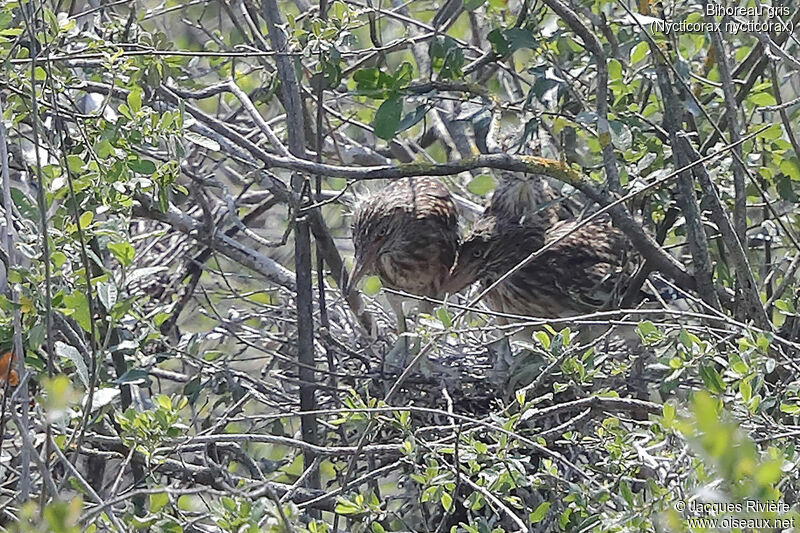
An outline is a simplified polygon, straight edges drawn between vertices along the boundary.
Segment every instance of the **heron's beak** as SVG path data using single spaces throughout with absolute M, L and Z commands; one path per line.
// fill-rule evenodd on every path
M 448 278 L 445 283 L 443 290 L 448 294 L 455 294 L 460 292 L 477 281 L 476 277 L 465 265 L 461 264 L 460 265 L 458 259 L 451 269 Z
M 354 267 L 347 281 L 344 290 L 345 294 L 349 294 L 356 288 L 358 283 L 364 276 L 366 272 L 366 266 L 369 262 L 363 253 L 355 255 Z

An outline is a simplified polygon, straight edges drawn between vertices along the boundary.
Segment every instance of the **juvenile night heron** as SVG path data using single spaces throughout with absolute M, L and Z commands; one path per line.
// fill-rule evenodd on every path
M 497 184 L 492 194 L 487 201 L 484 212 L 486 216 L 494 215 L 510 221 L 521 222 L 534 218 L 542 220 L 549 225 L 553 225 L 559 221 L 573 218 L 578 208 L 574 200 L 558 193 L 548 182 L 546 177 L 536 174 L 525 174 L 503 170 L 495 172 Z
M 631 247 L 624 234 L 612 226 L 608 217 L 602 217 L 576 230 L 577 220 L 561 221 L 551 226 L 547 220 L 533 217 L 520 223 L 516 220 L 489 214 L 478 221 L 461 244 L 446 290 L 455 293 L 478 281 L 483 289 L 487 288 L 535 251 L 564 235 L 569 235 L 501 282 L 486 295 L 487 305 L 494 311 L 516 315 L 550 318 L 567 317 L 605 308 L 614 304 L 625 291 L 624 282 L 631 270 L 629 262 Z
M 426 177 L 400 179 L 368 196 L 356 205 L 352 230 L 355 250 L 355 264 L 346 290 L 352 290 L 364 275 L 373 274 L 378 276 L 383 286 L 415 295 L 440 298 L 457 253 L 458 243 L 458 214 L 456 205 L 448 189 L 437 179 Z M 406 327 L 402 298 L 388 293 L 387 298 L 397 317 L 399 334 L 405 333 Z M 398 343 L 397 350 L 404 350 L 404 343 Z

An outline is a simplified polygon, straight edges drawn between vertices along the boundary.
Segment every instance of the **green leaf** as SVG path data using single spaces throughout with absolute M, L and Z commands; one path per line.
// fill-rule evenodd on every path
M 641 321 L 637 327 L 638 333 L 643 342 L 648 343 L 655 343 L 659 341 L 663 338 L 663 334 L 656 327 L 652 322 L 648 321 Z
M 405 115 L 398 125 L 397 130 L 395 134 L 406 130 L 412 127 L 422 120 L 425 116 L 428 109 L 426 105 L 419 105 L 414 111 L 409 113 Z
M 550 507 L 550 502 L 542 502 L 533 512 L 529 514 L 529 522 L 532 524 L 538 523 L 544 519 Z
M 450 328 L 452 324 L 451 318 L 446 308 L 442 307 L 438 307 L 436 311 L 436 316 L 441 322 L 445 328 Z
M 781 124 L 773 124 L 773 125 L 761 132 L 756 135 L 757 139 L 771 140 L 775 140 L 781 137 L 783 132 Z
M 538 44 L 531 31 L 520 28 L 511 28 L 504 31 L 504 35 L 512 53 L 522 48 L 535 49 L 538 45 Z
M 443 492 L 440 499 L 441 503 L 443 507 L 446 511 L 449 511 L 452 506 L 453 500 L 452 496 L 448 493 L 447 492 Z
M 523 406 L 525 402 L 526 397 L 526 393 L 525 389 L 518 389 L 515 394 L 515 398 L 517 402 L 520 406 Z
M 118 290 L 115 284 L 110 282 L 97 284 L 97 290 L 98 296 L 105 309 L 109 311 L 116 304 L 118 296 Z
M 431 41 L 429 49 L 429 54 L 431 58 L 432 67 L 437 71 L 442 79 L 455 79 L 461 77 L 462 73 L 461 69 L 464 63 L 464 58 L 462 49 L 455 40 L 448 36 L 441 38 L 437 38 Z
M 350 501 L 340 498 L 337 502 L 334 511 L 335 513 L 343 515 L 347 515 L 356 514 L 361 512 L 361 507 Z
M 530 31 L 519 28 L 502 29 L 498 28 L 491 31 L 487 37 L 495 53 L 501 56 L 507 56 L 522 48 L 536 49 L 538 43 Z
M 120 243 L 108 243 L 107 247 L 122 266 L 127 266 L 131 265 L 135 256 L 135 250 L 131 244 L 127 242 Z
M 632 490 L 628 484 L 624 480 L 620 482 L 620 491 L 621 495 L 629 505 L 633 506 L 634 503 Z
M 150 382 L 150 375 L 148 371 L 140 368 L 132 368 L 125 373 L 113 382 L 117 385 L 130 384 L 142 385 L 143 384 L 149 386 Z
M 89 227 L 93 219 L 93 212 L 90 211 L 86 211 L 80 215 L 79 220 L 80 227 L 84 229 Z
M 545 349 L 549 349 L 551 342 L 551 340 L 547 333 L 543 331 L 536 331 L 533 336 Z
M 81 328 L 88 332 L 91 332 L 91 323 L 87 299 L 85 295 L 81 292 L 74 292 L 63 297 L 63 304 L 67 310 L 71 310 L 70 316 L 79 324 Z
M 80 156 L 72 154 L 67 156 L 67 164 L 69 169 L 72 173 L 76 173 L 80 172 L 83 167 L 83 160 Z
M 478 8 L 482 6 L 487 0 L 463 0 L 463 8 L 467 11 L 473 11 Z
M 165 186 L 158 187 L 158 203 L 159 209 L 162 213 L 166 213 L 168 209 L 169 205 L 169 199 L 168 190 Z
M 95 152 L 99 158 L 103 159 L 107 158 L 114 153 L 114 148 L 111 144 L 107 139 L 104 139 L 100 142 L 99 142 L 95 148 Z
M 157 513 L 170 501 L 166 492 L 158 493 L 150 494 L 149 499 L 149 511 L 152 513 Z
M 665 403 L 662 408 L 664 421 L 666 426 L 671 426 L 675 419 L 676 411 L 675 406 L 670 403 Z
M 704 365 L 700 369 L 700 375 L 707 389 L 712 392 L 719 394 L 725 390 L 725 384 L 716 369 L 710 366 Z
M 86 363 L 78 350 L 72 346 L 60 341 L 56 341 L 54 348 L 57 356 L 71 361 L 75 367 L 76 372 L 86 388 L 89 389 L 89 375 Z
M 364 293 L 369 296 L 373 296 L 379 292 L 382 286 L 380 279 L 376 276 L 370 276 L 365 280 L 364 285 Z
M 743 400 L 745 403 L 749 402 L 752 396 L 752 388 L 748 379 L 743 379 L 739 384 L 739 391 L 741 395 Z
M 373 122 L 373 126 L 376 136 L 385 140 L 389 140 L 393 138 L 399 126 L 403 107 L 403 102 L 402 97 L 398 94 L 394 94 L 382 103 L 376 112 Z
M 54 251 L 51 255 L 52 261 L 55 268 L 59 268 L 66 262 L 67 256 L 62 252 L 58 251 Z
M 356 83 L 356 89 L 361 92 L 373 92 L 391 87 L 395 82 L 395 78 L 376 68 L 367 68 L 358 70 L 354 73 L 353 78 Z
M 615 59 L 611 59 L 608 63 L 608 72 L 610 81 L 617 81 L 622 79 L 622 66 L 620 62 Z
M 183 134 L 184 138 L 192 143 L 207 149 L 215 152 L 220 151 L 220 145 L 214 140 L 194 132 L 190 131 L 184 131 Z
M 394 82 L 393 84 L 395 89 L 399 89 L 407 86 L 411 82 L 413 75 L 413 67 L 411 63 L 407 61 L 405 61 L 398 67 L 394 73 Z
M 475 177 L 468 183 L 467 187 L 470 192 L 479 196 L 485 196 L 490 191 L 494 189 L 494 183 L 490 175 L 483 174 Z
M 640 61 L 645 58 L 648 52 L 649 47 L 647 42 L 642 41 L 635 47 L 633 49 L 630 56 L 630 64 L 634 64 Z
M 156 170 L 156 165 L 152 161 L 146 160 L 132 160 L 127 163 L 129 168 L 135 172 L 140 174 L 149 175 L 153 175 Z
M 798 165 L 797 161 L 793 159 L 784 159 L 780 164 L 780 170 L 792 180 L 795 181 L 800 181 L 800 165 Z
M 372 90 L 378 88 L 381 73 L 380 69 L 373 68 L 358 69 L 353 75 L 353 78 L 359 90 Z
M 503 34 L 502 30 L 498 29 L 494 29 L 488 34 L 487 38 L 492 46 L 493 51 L 497 54 L 501 56 L 507 56 L 510 52 L 510 48 L 507 40 Z
M 777 104 L 775 97 L 771 94 L 767 92 L 760 92 L 762 93 L 753 94 L 748 97 L 748 100 L 757 106 L 772 106 Z
M 126 100 L 129 108 L 134 114 L 138 112 L 141 108 L 142 99 L 141 98 L 142 94 L 142 90 L 137 87 L 128 94 Z

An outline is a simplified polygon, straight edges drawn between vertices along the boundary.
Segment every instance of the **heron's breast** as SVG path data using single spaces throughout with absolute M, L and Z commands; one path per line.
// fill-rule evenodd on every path
M 435 297 L 439 297 L 455 258 L 455 247 L 444 246 L 440 244 L 429 243 L 405 247 L 381 255 L 377 263 L 378 275 L 386 286 L 414 294 Z

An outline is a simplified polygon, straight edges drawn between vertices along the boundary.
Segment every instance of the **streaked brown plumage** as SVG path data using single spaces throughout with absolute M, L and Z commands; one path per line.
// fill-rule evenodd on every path
M 486 295 L 486 302 L 492 310 L 510 314 L 541 317 L 562 317 L 571 316 L 614 305 L 624 291 L 622 286 L 633 268 L 630 259 L 631 246 L 624 234 L 612 226 L 609 216 L 602 216 L 577 229 L 578 221 L 572 218 L 571 209 L 550 186 L 544 176 L 503 173 L 482 217 L 461 244 L 447 287 L 448 292 L 457 292 L 477 281 L 485 289 L 535 251 L 563 236 L 567 236 L 505 280 Z
M 573 202 L 559 195 L 547 181 L 545 176 L 533 174 L 524 174 L 507 171 L 496 171 L 497 184 L 485 207 L 485 214 L 491 216 L 497 216 L 510 221 L 523 222 L 532 217 L 543 220 L 550 225 L 573 217 Z
M 486 295 L 486 302 L 492 310 L 510 314 L 551 318 L 572 316 L 611 306 L 625 290 L 622 284 L 629 271 L 628 258 L 630 246 L 624 235 L 612 226 L 608 217 L 603 217 L 578 229 L 505 280 Z M 484 290 L 534 251 L 575 229 L 577 221 L 562 221 L 549 228 L 545 220 L 531 220 L 519 223 L 489 214 L 477 222 L 460 247 L 447 289 L 455 293 L 478 280 Z
M 433 178 L 422 177 L 400 179 L 358 203 L 354 212 L 353 235 L 355 250 L 355 265 L 348 287 L 353 287 L 366 274 L 377 274 L 384 286 L 420 296 L 438 297 L 442 294 L 442 290 L 456 256 L 458 244 L 457 209 L 448 189 L 439 181 Z

